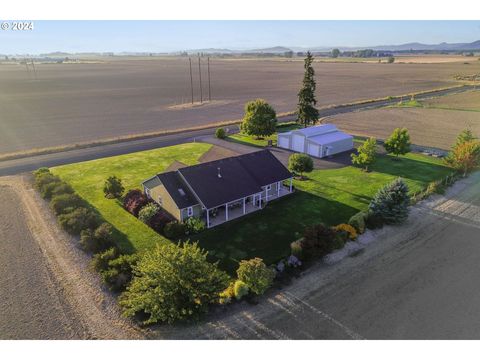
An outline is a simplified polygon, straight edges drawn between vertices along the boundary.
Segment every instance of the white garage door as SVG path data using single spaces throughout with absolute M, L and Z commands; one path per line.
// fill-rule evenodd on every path
M 278 139 L 278 145 L 279 147 L 288 149 L 289 147 L 289 141 L 288 137 L 284 136 L 279 136 Z
M 307 152 L 310 155 L 317 157 L 319 157 L 319 155 L 320 145 L 316 144 L 309 143 L 308 145 Z
M 304 152 L 304 139 L 306 139 L 302 136 L 297 135 L 293 135 L 292 138 L 292 150 L 299 152 Z

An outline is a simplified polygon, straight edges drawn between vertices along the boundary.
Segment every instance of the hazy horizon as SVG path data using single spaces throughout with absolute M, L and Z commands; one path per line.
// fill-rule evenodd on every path
M 383 46 L 410 43 L 438 44 L 443 42 L 452 43 L 469 43 L 480 39 L 480 21 L 34 21 L 34 29 L 30 31 L 0 31 L 0 54 L 36 54 L 56 52 L 78 53 L 93 52 L 146 52 L 163 53 L 199 49 L 218 48 L 238 51 L 283 46 L 291 48 L 314 48 Z

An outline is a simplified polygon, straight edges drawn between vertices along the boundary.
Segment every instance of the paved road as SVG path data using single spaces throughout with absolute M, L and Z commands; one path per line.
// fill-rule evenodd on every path
M 0 176 L 13 175 L 34 170 L 40 167 L 45 166 L 49 167 L 113 156 L 178 144 L 193 141 L 198 137 L 214 134 L 215 128 L 191 131 L 174 134 L 164 135 L 154 138 L 140 140 L 128 141 L 115 144 L 97 146 L 90 148 L 73 150 L 52 154 L 28 157 L 21 159 L 5 161 L 0 161 Z M 320 111 L 320 117 L 332 116 L 343 113 L 351 112 L 394 104 L 398 102 L 399 98 L 391 98 L 393 99 L 377 101 L 365 104 L 346 105 L 342 105 Z M 473 86 L 465 86 L 463 87 L 431 92 L 416 96 L 418 100 L 425 99 L 434 96 L 440 96 L 472 90 Z M 292 121 L 294 116 L 279 117 L 279 121 Z M 233 132 L 236 126 L 231 126 Z
M 157 335 L 162 338 L 254 339 L 480 339 L 480 284 L 480 171 L 464 183 L 457 184 L 446 198 L 435 199 L 414 209 L 406 226 L 385 228 L 377 232 L 378 239 L 366 246 L 362 254 L 346 258 L 334 265 L 317 265 L 291 285 L 273 294 L 255 306 L 241 304 L 225 313 L 214 316 L 205 323 L 181 329 L 159 329 Z

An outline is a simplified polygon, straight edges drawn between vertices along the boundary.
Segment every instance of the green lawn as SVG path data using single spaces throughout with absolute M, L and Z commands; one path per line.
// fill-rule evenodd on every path
M 277 133 L 287 132 L 296 129 L 301 128 L 301 126 L 294 122 L 289 122 L 287 123 L 282 123 L 277 125 L 277 132 L 270 136 L 264 138 L 258 139 L 256 137 L 247 135 L 242 133 L 233 134 L 227 137 L 226 140 L 252 146 L 259 147 L 264 147 L 268 145 L 268 140 L 272 140 L 274 145 L 276 145 L 277 139 Z
M 440 160 L 417 154 L 408 154 L 395 161 L 389 156 L 380 156 L 370 172 L 366 173 L 357 168 L 352 167 L 330 170 L 316 170 L 308 175 L 309 179 L 305 181 L 294 181 L 297 193 L 272 202 L 263 210 L 212 229 L 198 235 L 193 239 L 199 241 L 201 246 L 209 250 L 216 260 L 219 260 L 222 267 L 231 272 L 235 270 L 239 260 L 256 256 L 263 258 L 267 264 L 289 255 L 289 244 L 301 236 L 305 226 L 322 222 L 328 225 L 335 225 L 346 221 L 358 211 L 366 209 L 370 201 L 379 188 L 399 176 L 403 177 L 409 185 L 411 193 L 421 190 L 430 182 L 450 174 L 452 169 L 442 166 Z
M 119 244 L 122 249 L 129 252 L 146 250 L 152 248 L 156 243 L 170 241 L 158 234 L 124 210 L 120 202 L 116 200 L 105 199 L 103 192 L 103 184 L 108 176 L 115 175 L 121 178 L 126 189 L 140 188 L 143 180 L 163 171 L 176 160 L 189 165 L 196 164 L 200 156 L 210 149 L 211 145 L 202 143 L 190 143 L 180 145 L 96 160 L 56 167 L 51 169 L 53 173 L 58 175 L 72 186 L 76 192 L 98 210 L 105 220 L 112 224 L 116 229 L 116 237 Z

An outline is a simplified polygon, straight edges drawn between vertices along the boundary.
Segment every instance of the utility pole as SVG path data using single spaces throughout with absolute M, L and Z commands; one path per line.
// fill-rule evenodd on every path
M 200 54 L 198 57 L 199 76 L 200 84 L 200 103 L 204 102 L 203 101 L 202 83 L 201 71 Z
M 33 58 L 32 60 L 31 58 L 31 63 L 33 68 L 34 76 L 35 80 L 37 80 L 37 76 L 35 67 L 34 62 Z
M 29 68 L 28 63 L 25 57 L 24 56 L 24 60 L 28 76 L 29 80 L 30 78 L 30 72 Z
M 189 56 L 189 61 L 190 75 L 191 91 L 191 101 L 192 105 L 194 103 L 194 99 L 193 84 L 192 67 L 191 59 Z
M 208 89 L 209 103 L 211 100 L 211 91 L 210 74 L 210 67 L 209 56 L 207 59 L 208 76 Z

